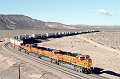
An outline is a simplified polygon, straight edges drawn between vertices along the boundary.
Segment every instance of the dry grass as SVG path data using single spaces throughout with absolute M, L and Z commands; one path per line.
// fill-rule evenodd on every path
M 90 34 L 85 36 L 85 37 L 94 41 L 103 45 L 110 47 L 114 49 L 116 49 L 120 50 L 120 32 L 100 32 L 102 33 Z

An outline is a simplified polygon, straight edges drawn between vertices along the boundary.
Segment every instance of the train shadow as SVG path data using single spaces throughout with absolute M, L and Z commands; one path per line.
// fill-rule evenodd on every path
M 94 74 L 95 74 L 99 75 L 104 73 L 115 76 L 120 77 L 120 74 L 113 71 L 105 70 L 101 68 L 95 67 L 94 68 Z

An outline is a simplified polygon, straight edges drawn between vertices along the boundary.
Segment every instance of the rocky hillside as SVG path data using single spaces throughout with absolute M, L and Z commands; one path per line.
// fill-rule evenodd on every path
M 58 29 L 74 29 L 74 27 L 67 26 L 67 25 L 55 22 L 44 22 L 40 20 L 30 18 L 30 17 L 23 15 L 8 15 L 0 14 L 0 30 L 8 30 L 12 29 L 10 30 L 19 29 L 36 29 L 47 28 L 51 28 L 55 29 L 53 28 Z
M 56 22 L 47 22 L 44 24 L 50 28 L 52 28 L 56 29 L 54 28 L 59 29 L 77 29 L 73 26 L 74 27 L 60 23 Z

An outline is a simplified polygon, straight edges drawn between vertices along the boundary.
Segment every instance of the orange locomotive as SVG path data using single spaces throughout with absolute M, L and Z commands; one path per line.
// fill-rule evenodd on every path
M 93 73 L 92 60 L 91 60 L 89 55 L 85 55 L 74 53 L 66 52 L 59 50 L 52 49 L 43 47 L 39 47 L 34 44 L 26 44 L 24 45 L 19 46 L 15 45 L 14 44 L 15 48 L 17 48 L 19 50 L 24 50 L 27 54 L 34 53 L 40 58 L 43 59 L 43 57 L 49 58 L 49 60 L 53 63 L 60 65 L 64 66 L 62 65 L 64 64 L 68 64 L 72 66 L 72 70 L 73 69 L 76 71 L 86 73 Z
M 47 33 L 47 35 L 43 34 L 44 35 L 34 34 L 33 33 L 33 37 L 30 38 L 29 35 L 24 35 L 14 36 L 10 38 L 10 42 L 11 46 L 15 48 L 16 49 L 23 51 L 24 49 L 25 53 L 29 54 L 33 53 L 39 57 L 40 58 L 46 60 L 46 59 L 53 63 L 63 66 L 73 69 L 76 71 L 86 73 L 93 73 L 93 69 L 94 70 L 92 66 L 92 60 L 91 60 L 89 55 L 84 55 L 76 53 L 72 53 L 59 50 L 52 49 L 43 47 L 38 47 L 36 43 L 35 45 L 35 42 L 39 41 L 35 39 L 43 39 L 53 37 L 67 36 L 72 35 L 80 34 L 84 33 L 82 34 L 87 33 L 98 32 L 100 31 L 95 30 L 91 30 L 89 31 L 77 32 L 71 33 L 71 32 L 55 33 L 53 34 Z

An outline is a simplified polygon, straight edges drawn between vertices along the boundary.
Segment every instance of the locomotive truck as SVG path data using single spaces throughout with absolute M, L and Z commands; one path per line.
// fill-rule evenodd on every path
M 54 33 L 49 34 L 51 33 L 41 34 L 35 34 L 31 35 L 34 37 L 30 38 L 29 35 L 26 35 L 14 36 L 10 38 L 10 42 L 11 46 L 20 51 L 24 51 L 25 53 L 30 54 L 32 53 L 36 55 L 38 58 L 46 60 L 44 59 L 46 59 L 50 61 L 52 63 L 54 63 L 58 65 L 67 67 L 72 69 L 78 72 L 87 73 L 93 73 L 94 68 L 92 66 L 92 61 L 89 55 L 85 55 L 87 54 L 83 55 L 81 54 L 68 52 L 60 50 L 54 49 L 43 47 L 38 46 L 37 44 L 32 41 L 37 41 L 33 39 L 40 39 L 38 38 L 44 39 L 42 38 L 56 37 L 60 37 L 61 35 L 64 36 L 73 35 L 85 33 L 99 32 L 99 30 L 91 30 L 89 31 L 75 32 L 71 33 L 73 32 L 68 32 L 68 34 L 66 34 L 66 32 L 60 33 L 56 33 L 52 34 Z

